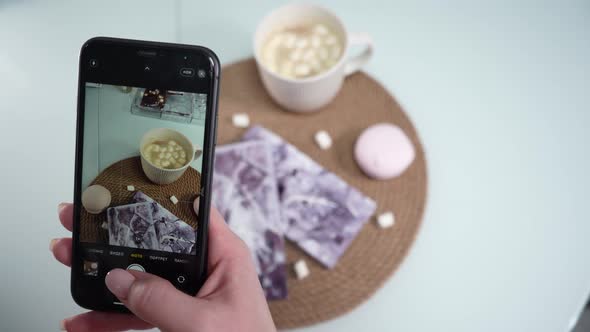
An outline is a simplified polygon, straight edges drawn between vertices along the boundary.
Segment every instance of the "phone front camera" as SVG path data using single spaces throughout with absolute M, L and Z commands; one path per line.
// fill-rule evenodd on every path
M 93 68 L 97 68 L 99 63 L 98 64 L 98 60 L 96 59 L 91 59 L 89 62 L 90 67 Z
M 206 76 L 206 71 L 203 69 L 199 69 L 197 73 L 198 77 L 201 78 L 205 78 Z

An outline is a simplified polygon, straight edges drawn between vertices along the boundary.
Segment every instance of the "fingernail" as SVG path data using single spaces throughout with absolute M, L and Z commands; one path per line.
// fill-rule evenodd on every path
M 58 214 L 62 212 L 61 211 L 65 208 L 65 206 L 68 204 L 63 202 L 61 203 L 59 203 L 58 206 Z
M 54 247 L 58 240 L 59 239 L 52 239 L 50 242 L 49 246 L 49 250 L 52 251 L 53 251 L 53 247 Z
M 60 331 L 67 331 L 66 328 L 66 319 L 65 319 L 61 321 L 60 322 Z
M 135 280 L 134 276 L 125 270 L 119 269 L 114 269 L 109 272 L 105 278 L 105 282 L 108 288 L 117 298 L 121 300 L 125 300 L 129 292 L 131 286 Z

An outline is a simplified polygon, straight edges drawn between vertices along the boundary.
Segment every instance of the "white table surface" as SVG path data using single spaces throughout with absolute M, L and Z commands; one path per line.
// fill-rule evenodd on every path
M 375 296 L 348 315 L 300 331 L 568 331 L 590 293 L 590 222 L 587 210 L 590 205 L 590 129 L 590 1 L 521 2 L 421 1 L 320 1 L 339 13 L 352 31 L 366 31 L 374 37 L 377 52 L 366 70 L 383 82 L 412 117 L 427 151 L 429 179 L 429 196 L 424 222 L 414 247 L 398 271 Z M 257 21 L 280 2 L 276 1 L 147 1 L 16 1 L 0 1 L 0 185 L 1 228 L 0 235 L 0 331 L 56 331 L 61 318 L 83 311 L 70 300 L 68 270 L 53 260 L 47 249 L 50 238 L 67 235 L 56 219 L 56 204 L 72 198 L 77 65 L 78 49 L 87 38 L 100 35 L 202 44 L 216 50 L 224 64 L 251 55 L 251 37 Z

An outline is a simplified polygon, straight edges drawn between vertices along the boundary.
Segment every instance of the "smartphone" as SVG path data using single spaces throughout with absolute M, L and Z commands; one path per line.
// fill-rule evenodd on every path
M 128 312 L 123 304 L 106 288 L 104 278 L 109 271 L 116 268 L 148 272 L 169 280 L 177 289 L 194 296 L 206 279 L 207 271 L 207 238 L 216 128 L 220 65 L 217 56 L 206 47 L 100 37 L 88 40 L 81 48 L 79 67 L 75 168 L 73 250 L 71 276 L 71 290 L 74 300 L 82 307 L 94 310 Z

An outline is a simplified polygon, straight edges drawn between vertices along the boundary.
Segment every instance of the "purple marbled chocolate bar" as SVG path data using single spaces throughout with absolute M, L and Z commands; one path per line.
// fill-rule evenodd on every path
M 150 197 L 138 190 L 132 198 L 132 202 L 148 202 L 151 208 L 151 213 L 159 245 L 159 250 L 164 251 L 177 253 L 192 254 L 196 254 L 196 242 L 195 229 L 177 217 Z
M 107 208 L 107 215 L 109 235 L 109 245 L 123 246 L 133 248 L 137 248 L 157 250 L 159 246 L 156 233 L 153 222 L 150 203 L 139 203 Z
M 306 155 L 274 133 L 264 128 L 256 126 L 252 128 L 245 133 L 243 140 L 250 141 L 262 140 L 270 144 L 272 151 L 276 173 L 283 225 L 283 230 L 286 237 L 298 244 L 301 248 L 328 268 L 334 267 L 341 256 L 376 209 L 376 205 L 374 201 L 346 183 L 339 177 L 325 169 Z
M 232 230 L 245 241 L 253 256 L 257 271 L 267 299 L 281 299 L 287 296 L 284 242 L 280 226 L 281 222 L 277 189 L 272 157 L 266 142 L 244 142 L 216 148 L 215 171 L 213 179 L 212 194 L 213 203 L 219 210 Z

